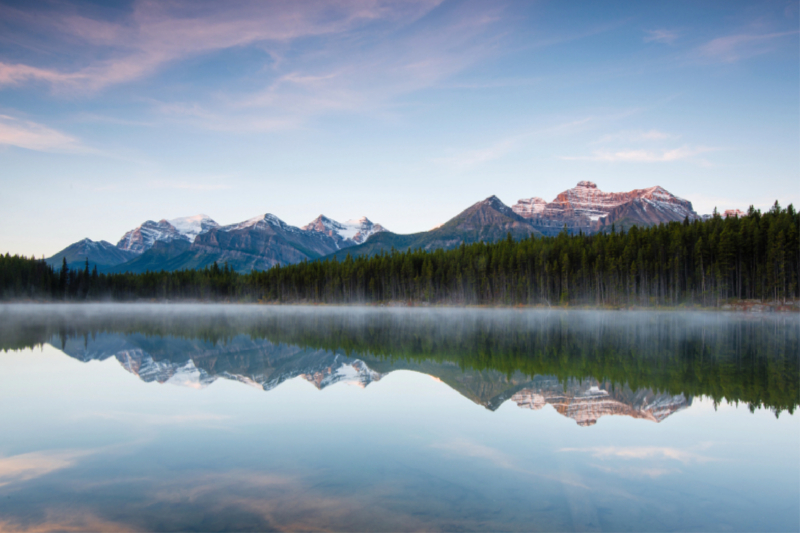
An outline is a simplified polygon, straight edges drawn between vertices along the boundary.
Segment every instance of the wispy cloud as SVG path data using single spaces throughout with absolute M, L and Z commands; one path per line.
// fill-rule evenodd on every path
M 519 470 L 512 459 L 508 455 L 501 451 L 491 447 L 464 439 L 456 439 L 450 441 L 435 443 L 431 447 L 443 450 L 453 454 L 472 458 L 477 458 L 486 460 L 502 468 L 513 470 Z
M 653 446 L 629 447 L 609 446 L 605 447 L 571 448 L 563 448 L 558 451 L 563 452 L 577 452 L 590 454 L 596 458 L 609 458 L 614 457 L 626 459 L 668 459 L 677 461 L 682 463 L 699 462 L 701 463 L 718 460 L 717 459 L 699 454 L 694 451 L 672 447 L 657 447 Z M 711 444 L 704 444 L 699 448 L 704 450 L 709 448 Z
M 457 171 L 468 170 L 479 165 L 503 158 L 509 154 L 522 148 L 536 138 L 569 135 L 577 133 L 622 119 L 636 113 L 638 109 L 631 109 L 605 115 L 591 115 L 578 118 L 573 118 L 535 129 L 526 131 L 496 140 L 483 147 L 457 151 L 453 154 L 432 159 L 434 162 Z M 650 132 L 638 132 L 634 134 L 637 138 L 660 138 L 659 135 L 667 135 L 652 129 Z
M 116 183 L 88 188 L 96 192 L 127 192 L 145 189 L 162 190 L 207 191 L 213 191 L 228 190 L 234 188 L 230 181 L 234 177 L 231 175 L 197 175 L 198 176 L 162 178 L 164 179 L 148 179 L 143 176 L 134 183 Z
M 407 22 L 421 17 L 439 4 L 442 0 L 413 0 L 405 3 L 382 0 L 359 0 L 333 3 L 322 0 L 257 2 L 229 2 L 222 4 L 209 1 L 194 2 L 177 0 L 169 3 L 137 1 L 130 16 L 118 21 L 110 21 L 76 12 L 72 9 L 31 12 L 6 6 L 0 9 L 0 16 L 34 32 L 52 32 L 54 36 L 106 52 L 102 54 L 88 54 L 102 57 L 70 71 L 20 64 L 0 63 L 0 84 L 18 84 L 36 80 L 49 83 L 59 89 L 95 91 L 111 85 L 130 81 L 153 73 L 166 64 L 185 57 L 256 43 L 285 43 L 302 38 L 335 34 L 378 20 Z
M 466 170 L 487 162 L 501 158 L 518 148 L 523 138 L 522 135 L 501 140 L 485 148 L 469 150 L 464 151 L 452 156 L 433 159 L 435 162 L 452 169 L 460 171 Z
M 680 469 L 670 468 L 638 467 L 640 468 L 627 466 L 625 467 L 612 467 L 604 465 L 591 465 L 601 471 L 618 475 L 624 477 L 631 478 L 648 477 L 654 479 L 669 474 L 679 473 Z
M 479 459 L 487 461 L 500 468 L 522 473 L 528 476 L 557 482 L 567 486 L 588 489 L 590 488 L 572 475 L 561 472 L 554 476 L 537 471 L 532 471 L 520 466 L 515 458 L 498 449 L 466 439 L 458 438 L 441 442 L 432 443 L 431 448 L 442 450 L 454 456 L 466 457 L 472 459 Z
M 0 115 L 0 145 L 6 145 L 38 151 L 47 152 L 74 153 L 84 153 L 93 152 L 93 150 L 85 146 L 76 138 L 66 134 L 37 123 L 5 115 Z
M 80 457 L 87 455 L 92 452 L 71 450 L 58 450 L 54 451 L 33 452 L 6 457 L 0 457 L 0 487 L 16 482 L 26 481 L 40 477 L 55 471 L 73 466 Z
M 294 59 L 277 78 L 261 90 L 229 102 L 225 114 L 245 115 L 262 122 L 262 127 L 296 127 L 311 116 L 342 112 L 391 116 L 397 105 L 398 98 L 426 88 L 434 87 L 474 64 L 494 54 L 497 36 L 493 29 L 500 16 L 496 9 L 455 13 L 439 25 L 408 28 L 390 40 L 378 35 L 365 36 L 358 40 L 347 39 L 331 43 L 326 51 L 317 50 Z
M 762 34 L 739 34 L 716 38 L 703 45 L 699 49 L 700 55 L 706 58 L 727 62 L 732 62 L 766 53 L 775 50 L 781 38 L 797 35 L 800 31 L 795 31 L 778 32 Z
M 195 425 L 212 424 L 216 426 L 217 423 L 224 422 L 230 419 L 230 416 L 204 412 L 166 415 L 167 414 L 152 414 L 135 412 L 115 411 L 108 412 L 104 411 L 101 412 L 90 412 L 79 418 L 97 418 L 107 420 L 111 420 L 124 421 L 130 423 L 142 423 L 150 425 L 167 425 L 182 424 Z
M 159 189 L 190 190 L 197 191 L 210 191 L 223 190 L 232 188 L 231 185 L 224 183 L 202 183 L 187 181 L 151 181 L 148 185 L 150 188 Z
M 633 131 L 624 131 L 605 135 L 598 139 L 594 144 L 601 144 L 613 142 L 635 142 L 658 141 L 676 139 L 680 136 L 654 129 L 645 131 L 641 130 Z
M 0 15 L 16 19 L 17 26 L 32 25 L 31 32 L 52 31 L 56 39 L 79 41 L 83 46 L 72 68 L 0 62 L 0 85 L 21 85 L 33 82 L 49 84 L 55 92 L 68 92 L 70 96 L 89 94 L 119 84 L 150 76 L 188 58 L 229 49 L 249 47 L 266 53 L 261 67 L 246 72 L 248 91 L 203 93 L 150 100 L 157 120 L 167 120 L 218 131 L 241 132 L 288 130 L 303 127 L 312 117 L 345 112 L 392 118 L 402 96 L 441 84 L 466 68 L 498 52 L 498 40 L 503 36 L 503 7 L 468 4 L 445 13 L 434 23 L 414 24 L 439 5 L 442 0 L 360 0 L 332 3 L 321 0 L 281 1 L 218 4 L 213 2 L 136 2 L 130 15 L 111 21 L 76 13 L 31 17 L 29 13 L 0 6 Z
M 701 154 L 717 150 L 718 148 L 699 146 L 695 147 L 685 146 L 676 148 L 657 150 L 638 149 L 613 151 L 599 150 L 594 151 L 592 155 L 586 156 L 563 156 L 559 159 L 568 160 L 578 160 L 612 162 L 640 162 L 647 163 L 670 162 L 693 159 L 697 156 Z M 702 160 L 697 161 L 702 164 L 708 164 Z
M 645 30 L 646 34 L 644 38 L 644 42 L 655 42 L 667 44 L 673 44 L 679 37 L 679 33 L 675 31 L 663 29 L 658 29 L 654 30 Z

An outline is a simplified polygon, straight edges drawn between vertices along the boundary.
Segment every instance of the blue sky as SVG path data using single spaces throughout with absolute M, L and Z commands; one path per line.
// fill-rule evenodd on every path
M 365 215 L 399 234 L 427 230 L 493 193 L 509 204 L 536 195 L 548 200 L 583 179 L 609 192 L 660 185 L 693 203 L 697 211 L 800 202 L 800 12 L 797 2 L 500 2 L 352 0 L 267 2 L 0 2 L 0 249 L 13 253 L 49 255 L 84 237 L 114 242 L 143 221 L 205 213 L 224 225 L 267 212 L 300 226 L 322 213 L 340 221 Z

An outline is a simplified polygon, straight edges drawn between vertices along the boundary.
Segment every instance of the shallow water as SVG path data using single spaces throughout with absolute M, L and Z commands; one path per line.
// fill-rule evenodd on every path
M 149 305 L 57 306 L 0 306 L 0 454 L 0 530 L 143 530 L 147 531 L 288 530 L 378 531 L 427 530 L 533 531 L 580 530 L 643 531 L 797 531 L 800 527 L 800 425 L 795 411 L 800 395 L 800 321 L 795 317 L 663 313 L 325 308 Z

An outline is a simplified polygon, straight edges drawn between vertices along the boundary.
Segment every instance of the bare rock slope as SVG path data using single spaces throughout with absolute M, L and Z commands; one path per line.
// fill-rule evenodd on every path
M 560 193 L 553 201 L 548 203 L 537 197 L 519 200 L 512 208 L 515 213 L 529 220 L 536 229 L 546 235 L 556 235 L 565 227 L 572 233 L 582 232 L 589 233 L 608 230 L 613 223 L 619 229 L 627 229 L 634 225 L 645 226 L 674 221 L 682 221 L 688 217 L 691 221 L 700 217 L 694 211 L 690 202 L 674 195 L 660 186 L 633 190 L 629 192 L 605 192 L 599 189 L 596 184 L 590 181 L 580 181 L 577 186 Z

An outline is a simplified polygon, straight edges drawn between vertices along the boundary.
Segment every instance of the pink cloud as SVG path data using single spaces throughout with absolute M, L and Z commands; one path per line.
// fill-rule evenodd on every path
M 75 138 L 37 123 L 19 119 L 5 115 L 0 115 L 0 145 L 5 145 L 45 152 L 69 152 L 74 153 L 92 151 L 84 146 Z
M 0 63 L 0 85 L 19 84 L 35 80 L 47 82 L 58 88 L 98 90 L 110 85 L 126 82 L 151 74 L 169 62 L 203 53 L 261 42 L 285 43 L 299 38 L 339 33 L 378 19 L 406 22 L 419 18 L 438 5 L 442 0 L 418 0 L 407 2 L 394 2 L 383 0 L 360 0 L 349 2 L 328 2 L 323 0 L 279 1 L 265 2 L 163 2 L 141 1 L 136 4 L 131 15 L 120 22 L 111 22 L 74 14 L 57 16 L 47 13 L 39 17 L 17 10 L 4 9 L 2 13 L 6 18 L 13 18 L 22 25 L 36 25 L 32 31 L 53 31 L 64 40 L 79 40 L 88 46 L 103 47 L 103 51 L 111 50 L 110 58 L 90 62 L 82 67 L 69 71 L 18 64 Z
M 74 56 L 85 61 L 71 69 L 0 63 L 0 85 L 49 84 L 54 91 L 74 95 L 88 95 L 114 85 L 145 78 L 181 60 L 228 48 L 256 46 L 273 58 L 250 77 L 264 84 L 245 94 L 230 95 L 222 92 L 200 96 L 196 102 L 152 99 L 155 111 L 165 119 L 219 131 L 244 132 L 282 130 L 301 127 L 312 117 L 327 113 L 361 113 L 393 119 L 398 97 L 433 86 L 498 52 L 498 40 L 507 29 L 498 25 L 504 8 L 477 3 L 449 13 L 435 24 L 414 24 L 443 0 L 418 0 L 406 2 L 383 0 L 330 1 L 318 0 L 293 1 L 227 3 L 222 7 L 214 2 L 138 2 L 127 16 L 114 22 L 76 13 L 36 18 L 0 7 L 0 16 L 16 17 L 18 27 L 37 21 L 36 31 L 49 31 L 78 51 Z M 372 22 L 380 23 L 379 32 L 366 28 Z

